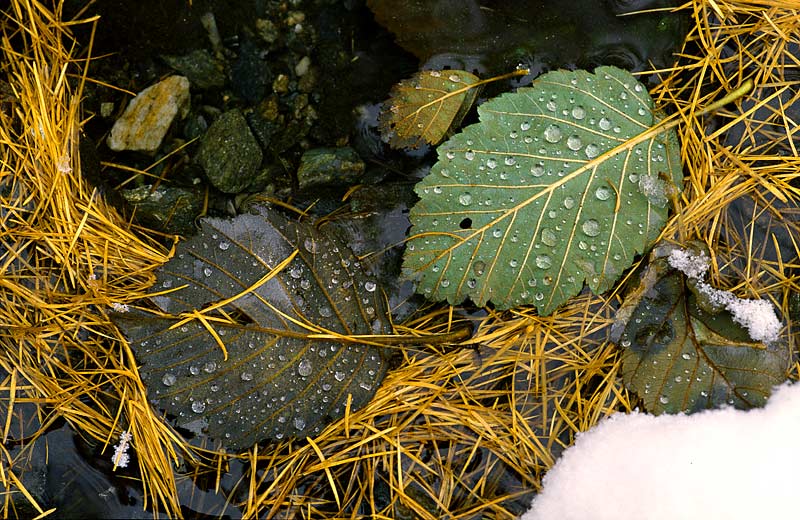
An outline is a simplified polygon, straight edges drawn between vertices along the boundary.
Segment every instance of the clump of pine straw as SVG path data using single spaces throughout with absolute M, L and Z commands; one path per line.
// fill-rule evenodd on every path
M 113 444 L 121 431 L 129 429 L 147 500 L 171 516 L 180 516 L 174 469 L 180 456 L 198 458 L 198 472 L 220 475 L 235 456 L 248 467 L 236 488 L 237 500 L 248 517 L 373 518 L 512 518 L 529 499 L 544 472 L 578 431 L 588 429 L 604 416 L 635 405 L 619 380 L 619 353 L 607 337 L 621 294 L 575 298 L 551 317 L 538 317 L 531 308 L 473 318 L 477 333 L 462 344 L 440 351 L 433 347 L 404 348 L 402 364 L 389 374 L 370 404 L 332 424 L 315 438 L 253 448 L 242 455 L 202 453 L 177 437 L 148 404 L 131 350 L 104 314 L 109 305 L 140 299 L 154 279 L 152 272 L 170 253 L 129 225 L 81 177 L 78 154 L 81 91 L 87 62 L 74 59 L 68 23 L 31 0 L 15 0 L 3 23 L 3 69 L 14 96 L 3 98 L 0 116 L 0 267 L 4 304 L 0 309 L 0 365 L 7 373 L 1 394 L 9 419 L 17 402 L 38 404 L 42 428 L 24 433 L 32 442 L 60 416 L 84 435 Z M 767 297 L 788 317 L 790 293 L 799 290 L 791 259 L 764 260 L 760 232 L 746 233 L 730 219 L 725 207 L 738 196 L 754 200 L 750 220 L 776 212 L 769 226 L 783 226 L 798 237 L 794 216 L 783 219 L 775 210 L 776 200 L 793 205 L 800 194 L 795 186 L 800 166 L 794 139 L 798 127 L 782 110 L 800 97 L 800 66 L 797 55 L 800 20 L 795 1 L 692 1 L 680 8 L 692 15 L 693 27 L 674 67 L 656 72 L 664 80 L 652 93 L 663 110 L 682 121 L 678 128 L 688 181 L 662 237 L 678 242 L 694 239 L 708 243 L 712 252 L 712 281 L 744 297 Z M 755 83 L 755 108 L 727 107 L 722 126 L 710 131 L 701 110 L 751 77 Z M 398 332 L 414 335 L 446 331 L 461 324 L 449 307 L 436 306 L 423 317 L 398 327 Z M 3 484 L 25 494 L 8 450 L 1 449 Z M 742 122 L 744 131 L 739 143 L 723 143 L 723 132 Z M 789 95 L 763 116 L 754 109 L 785 92 Z M 770 136 L 770 146 L 755 144 L 758 133 Z M 787 334 L 794 349 L 792 325 Z
M 81 175 L 79 153 L 81 119 L 80 100 L 88 61 L 78 61 L 70 54 L 74 44 L 67 21 L 33 0 L 16 0 L 2 16 L 2 78 L 7 82 L 0 113 L 0 288 L 3 304 L 0 308 L 0 366 L 2 370 L 3 445 L 0 449 L 1 478 L 6 489 L 24 494 L 39 513 L 45 513 L 23 487 L 16 469 L 43 433 L 59 418 L 66 419 L 76 431 L 103 442 L 114 443 L 122 430 L 130 430 L 148 498 L 175 516 L 179 511 L 171 463 L 177 456 L 170 431 L 149 408 L 133 355 L 105 314 L 111 304 L 123 304 L 140 298 L 154 279 L 152 271 L 166 260 L 168 251 L 141 233 L 136 233 Z M 41 426 L 37 431 L 9 432 L 15 405 L 22 403 L 37 404 Z M 26 447 L 12 459 L 7 442 L 24 434 Z M 12 516 L 10 495 L 5 496 L 3 516 Z

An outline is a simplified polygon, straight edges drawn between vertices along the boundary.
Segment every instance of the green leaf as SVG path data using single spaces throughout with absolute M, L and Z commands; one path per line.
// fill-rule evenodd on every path
M 478 84 L 479 78 L 468 72 L 460 70 L 432 70 L 419 72 L 410 78 L 402 81 L 394 86 L 379 115 L 379 129 L 383 137 L 393 148 L 418 148 L 422 143 L 437 144 L 447 136 L 449 130 L 459 124 L 474 102 L 479 91 Z
M 648 412 L 658 414 L 662 413 L 693 412 L 726 404 L 744 408 L 764 405 L 773 387 L 785 381 L 791 355 L 785 341 L 766 344 L 751 341 L 747 331 L 734 322 L 726 310 L 713 315 L 700 309 L 695 296 L 687 285 L 685 276 L 668 265 L 664 257 L 651 261 L 639 286 L 627 299 L 621 310 L 624 324 L 619 343 L 624 348 L 622 374 L 626 386 L 641 397 Z
M 680 152 L 674 131 L 648 132 L 659 121 L 647 90 L 630 73 L 611 67 L 600 67 L 595 73 L 556 71 L 541 76 L 529 87 L 492 99 L 479 107 L 480 123 L 469 126 L 438 148 L 439 160 L 415 189 L 421 198 L 410 214 L 412 228 L 404 260 L 404 274 L 419 280 L 418 291 L 431 298 L 457 303 L 469 296 L 479 306 L 491 300 L 498 309 L 523 304 L 535 304 L 540 314 L 548 314 L 582 289 L 585 280 L 595 293 L 605 292 L 631 264 L 635 254 L 643 252 L 658 235 L 668 217 L 667 191 L 681 182 Z
M 313 435 L 327 422 L 343 415 L 350 394 L 354 410 L 368 402 L 384 376 L 386 365 L 381 349 L 351 342 L 345 343 L 309 337 L 309 326 L 347 335 L 389 334 L 390 325 L 381 291 L 348 249 L 333 237 L 326 236 L 311 227 L 266 210 L 263 215 L 244 214 L 230 220 L 204 219 L 201 232 L 178 247 L 176 256 L 157 273 L 156 291 L 179 290 L 149 297 L 162 314 L 138 312 L 114 315 L 117 323 L 128 338 L 142 366 L 140 372 L 151 400 L 168 413 L 178 417 L 177 425 L 202 430 L 232 449 L 243 449 L 263 439 Z M 191 313 L 230 298 L 235 298 L 207 319 L 233 317 L 237 323 L 209 322 L 225 345 L 228 360 L 212 334 L 196 319 L 179 324 L 180 313 Z M 297 250 L 295 258 L 274 277 L 264 282 L 265 275 Z

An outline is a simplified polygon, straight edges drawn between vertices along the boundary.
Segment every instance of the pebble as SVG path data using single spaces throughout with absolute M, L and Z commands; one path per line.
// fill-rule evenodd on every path
M 190 102 L 189 81 L 185 76 L 173 75 L 145 89 L 136 95 L 129 103 L 121 117 L 114 124 L 107 140 L 108 147 L 115 151 L 131 150 L 152 153 L 158 149 L 169 128 L 177 116 L 183 118 L 188 114 Z

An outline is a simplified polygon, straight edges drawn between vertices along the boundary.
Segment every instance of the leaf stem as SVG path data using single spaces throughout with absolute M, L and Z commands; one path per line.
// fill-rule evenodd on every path
M 752 90 L 754 86 L 753 78 L 748 78 L 744 83 L 734 90 L 730 92 L 724 97 L 701 110 L 698 114 L 700 116 L 706 115 L 720 108 L 725 105 L 738 99 L 744 96 Z

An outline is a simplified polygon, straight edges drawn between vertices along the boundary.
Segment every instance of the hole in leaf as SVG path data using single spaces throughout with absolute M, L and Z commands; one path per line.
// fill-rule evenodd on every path
M 472 223 L 472 222 L 471 218 L 464 218 L 460 223 L 459 225 L 461 229 L 471 229 Z

